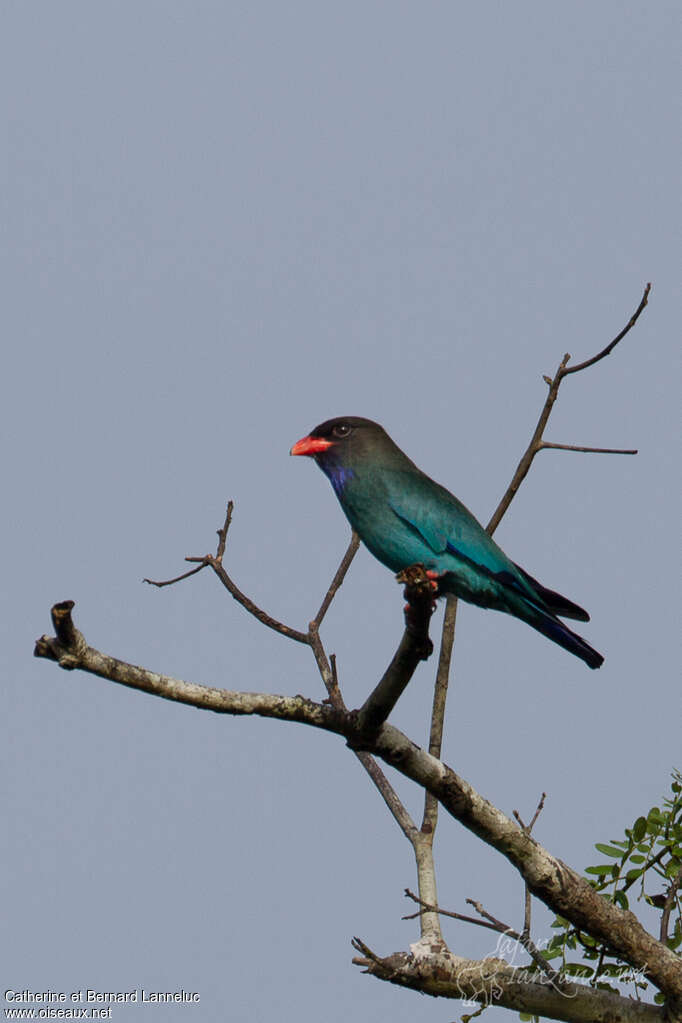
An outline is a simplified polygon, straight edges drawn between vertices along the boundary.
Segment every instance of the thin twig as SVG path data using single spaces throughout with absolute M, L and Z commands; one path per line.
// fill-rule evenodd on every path
M 403 920 L 411 920 L 419 917 L 424 910 L 437 913 L 440 915 L 466 922 L 492 930 L 499 931 L 497 926 L 477 918 L 451 911 L 446 910 L 440 907 L 435 907 L 425 902 L 408 888 L 405 888 L 404 895 L 419 904 L 421 908 L 415 913 L 405 915 L 400 918 Z
M 609 344 L 593 357 L 568 369 L 569 353 L 565 354 L 553 378 L 546 376 L 542 377 L 549 386 L 549 391 L 530 442 L 519 462 L 511 481 L 488 524 L 487 531 L 492 536 L 518 490 L 543 442 L 543 433 L 557 397 L 560 385 L 565 376 L 585 369 L 606 357 L 634 326 L 647 303 L 651 287 L 649 282 L 645 288 L 643 296 L 637 309 L 626 326 Z
M 354 753 L 374 784 L 389 811 L 405 836 L 412 844 L 417 831 L 416 826 L 384 773 L 372 755 L 365 750 L 353 749 Z M 328 702 L 336 710 L 346 715 L 347 709 L 338 682 L 336 667 L 336 658 L 333 654 L 328 658 L 319 634 L 318 622 L 315 618 L 309 625 L 308 641 L 316 661 L 317 667 L 328 694 Z M 353 557 L 349 557 L 350 545 L 343 560 L 348 559 L 348 566 Z M 335 579 L 339 576 L 338 570 Z
M 160 581 L 156 581 L 149 578 L 144 578 L 143 581 L 144 582 L 158 588 L 169 586 L 188 578 L 200 572 L 203 568 L 207 567 L 206 563 L 201 563 L 194 568 L 172 579 Z
M 175 579 L 163 579 L 159 580 L 153 579 L 143 579 L 142 582 L 148 582 L 150 586 L 157 586 L 159 590 L 166 586 L 172 586 L 177 582 L 182 582 L 183 579 L 189 579 L 190 575 L 196 575 L 196 573 L 207 567 L 207 562 L 202 562 L 194 569 L 190 569 L 189 572 L 183 572 L 181 576 L 176 576 Z
M 520 943 L 544 973 L 555 983 L 561 984 L 561 977 L 554 971 L 528 934 L 522 933 L 520 934 L 497 919 L 487 912 L 478 901 L 467 898 L 465 901 L 476 909 L 479 914 L 492 923 L 497 931 L 512 938 Z
M 338 676 L 336 654 L 332 653 L 329 657 L 330 664 L 331 668 L 332 682 L 333 687 L 337 690 L 339 690 Z
M 502 933 L 506 933 L 516 937 L 516 932 L 501 921 L 490 914 L 482 907 L 481 903 L 473 899 L 467 898 L 465 903 L 472 905 L 483 918 L 489 921 L 496 929 Z
M 226 511 L 226 517 L 223 526 L 216 531 L 219 538 L 218 546 L 215 557 L 216 561 L 222 563 L 225 550 L 227 534 L 231 522 L 234 505 L 233 501 L 229 500 Z M 178 576 L 168 580 L 161 581 L 157 581 L 147 578 L 142 581 L 158 588 L 162 588 L 184 580 L 198 573 L 208 566 L 208 562 L 203 558 L 201 559 L 192 559 L 200 562 L 196 567 Z
M 280 622 L 272 617 L 259 607 L 238 588 L 225 570 L 221 562 L 215 556 L 207 555 L 202 558 L 189 557 L 184 560 L 191 562 L 195 561 L 210 566 L 228 591 L 239 604 L 265 626 L 294 641 L 306 644 L 310 642 L 308 634 L 295 629 Z
M 530 834 L 539 816 L 543 809 L 547 794 L 543 792 L 540 799 L 537 807 L 533 817 L 528 827 L 528 833 Z
M 593 365 L 609 355 L 615 347 L 626 335 L 634 326 L 642 312 L 648 303 L 648 299 L 651 288 L 651 282 L 646 284 L 643 296 L 637 309 L 630 319 L 628 323 L 612 341 L 596 355 L 591 358 L 564 371 L 564 376 L 581 371 Z
M 412 843 L 417 833 L 417 828 L 409 813 L 373 756 L 368 752 L 360 750 L 353 750 L 356 756 L 368 774 L 375 786 L 392 816 L 407 839 Z
M 357 533 L 353 531 L 348 547 L 317 613 L 313 620 L 316 624 L 319 627 L 328 609 L 338 590 L 342 584 L 360 544 L 360 539 Z
M 355 949 L 363 954 L 366 958 L 372 962 L 379 964 L 382 962 L 381 958 L 374 953 L 362 940 L 357 937 L 353 937 L 351 944 Z M 352 962 L 359 965 L 365 965 L 363 961 L 353 959 Z
M 452 653 L 455 635 L 457 609 L 458 603 L 454 596 L 448 594 L 444 617 L 434 698 L 429 743 L 429 753 L 439 760 L 441 756 L 443 731 L 443 716 L 447 694 Z
M 631 886 L 641 879 L 642 874 L 646 873 L 650 869 L 658 864 L 664 857 L 668 851 L 665 845 L 657 854 L 649 859 L 641 868 L 638 876 L 633 876 L 630 880 L 626 882 L 620 890 L 624 893 L 628 891 Z
M 671 879 L 668 889 L 661 919 L 659 940 L 663 943 L 667 943 L 668 937 L 668 928 L 669 920 L 672 908 L 678 888 L 682 885 L 682 866 L 675 877 Z
M 231 523 L 234 503 L 231 499 L 228 502 L 226 510 L 226 517 L 223 526 L 217 532 L 219 539 L 216 555 L 216 560 L 222 563 L 226 545 L 227 535 Z
M 531 894 L 527 883 L 524 887 L 524 922 L 522 934 L 526 940 L 530 940 L 532 906 Z
M 524 896 L 524 924 L 522 934 L 525 938 L 530 939 L 532 902 L 530 888 L 526 882 Z M 530 824 L 526 826 L 517 810 L 513 810 L 513 815 L 519 824 L 521 828 L 526 834 L 530 834 L 544 806 L 547 793 L 543 792 L 540 799 Z
M 308 634 L 292 628 L 275 619 L 259 607 L 238 588 L 225 570 L 222 563 L 226 545 L 227 534 L 231 523 L 234 503 L 231 499 L 227 504 L 226 515 L 223 526 L 217 530 L 218 542 L 216 555 L 188 556 L 184 560 L 189 563 L 196 563 L 196 567 L 172 579 L 163 581 L 143 580 L 149 584 L 159 588 L 175 584 L 196 574 L 206 567 L 211 567 L 233 598 L 262 624 L 288 638 L 300 643 L 309 644 Z
M 310 624 L 306 639 L 313 652 L 319 672 L 328 694 L 330 703 L 338 709 L 346 711 L 346 707 L 340 689 L 335 684 L 333 672 L 325 650 L 320 638 L 317 624 L 314 619 Z
M 449 594 L 446 601 L 442 632 L 438 666 L 432 708 L 429 743 L 429 753 L 439 760 L 441 756 L 445 709 L 450 676 L 452 653 L 455 635 L 457 608 L 457 598 Z M 431 793 L 426 792 L 421 830 L 434 836 L 437 825 L 438 811 L 438 802 Z
M 540 441 L 539 450 L 547 449 L 573 451 L 584 453 L 619 454 L 622 455 L 634 455 L 638 454 L 638 449 L 619 449 L 591 447 L 562 444 L 544 441 Z
M 539 802 L 529 825 L 526 825 L 520 815 L 518 810 L 513 810 L 513 815 L 525 833 L 530 834 L 539 816 L 543 809 L 547 794 L 544 791 L 541 795 Z
M 428 911 L 486 928 L 509 937 L 520 943 L 545 974 L 555 983 L 561 983 L 561 978 L 551 967 L 548 962 L 530 939 L 487 913 L 479 903 L 470 899 L 466 899 L 467 903 L 472 905 L 485 919 L 480 919 L 440 908 L 425 903 L 409 889 L 405 889 L 405 895 L 420 905 L 423 911 Z M 420 914 L 411 914 L 402 918 L 406 920 L 414 918 Z

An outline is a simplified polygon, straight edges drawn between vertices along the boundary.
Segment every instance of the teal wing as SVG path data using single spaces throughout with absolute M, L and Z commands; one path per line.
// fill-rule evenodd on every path
M 427 476 L 393 471 L 385 474 L 389 505 L 398 518 L 417 532 L 433 553 L 439 571 L 450 572 L 457 578 L 460 573 L 471 600 L 475 595 L 478 574 L 481 599 L 490 600 L 491 586 L 497 591 L 508 589 L 542 607 L 544 603 L 530 583 L 530 577 L 526 577 L 490 537 L 466 506 L 445 489 Z
M 490 572 L 497 573 L 505 570 L 515 575 L 517 570 L 511 561 L 486 532 L 467 507 L 445 489 L 426 476 L 409 473 L 391 472 L 385 474 L 389 504 L 395 514 L 419 533 L 435 555 L 444 555 L 448 552 L 455 556 L 460 556 Z
M 556 615 L 587 621 L 590 617 L 582 608 L 543 586 L 506 556 L 464 505 L 446 490 L 426 476 L 392 471 L 385 474 L 385 481 L 389 507 L 406 530 L 411 530 L 425 552 L 433 553 L 431 562 L 443 576 L 440 592 L 449 592 L 480 606 L 503 610 L 523 620 L 551 640 L 582 659 L 592 668 L 599 668 L 604 658 L 580 636 L 570 631 Z

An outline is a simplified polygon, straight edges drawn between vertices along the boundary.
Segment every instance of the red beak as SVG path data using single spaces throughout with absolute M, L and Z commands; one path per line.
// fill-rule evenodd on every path
M 311 436 L 306 436 L 298 441 L 290 450 L 290 455 L 301 455 L 312 456 L 326 450 L 332 446 L 332 442 L 328 440 Z

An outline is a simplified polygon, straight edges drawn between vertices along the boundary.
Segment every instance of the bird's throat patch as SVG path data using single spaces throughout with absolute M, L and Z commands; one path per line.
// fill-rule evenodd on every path
M 352 469 L 343 466 L 337 463 L 333 464 L 326 463 L 320 462 L 321 467 L 329 479 L 336 493 L 338 498 L 341 498 L 344 490 L 350 479 L 354 478 L 354 473 Z

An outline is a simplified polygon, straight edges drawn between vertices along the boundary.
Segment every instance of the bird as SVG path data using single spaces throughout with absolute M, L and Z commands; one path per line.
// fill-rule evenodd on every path
M 348 416 L 326 420 L 292 446 L 290 455 L 312 457 L 328 477 L 350 525 L 373 555 L 396 574 L 412 564 L 422 564 L 436 584 L 438 597 L 450 594 L 480 607 L 503 611 L 521 620 L 586 663 L 592 669 L 599 668 L 605 659 L 580 636 L 569 629 L 559 618 L 589 622 L 589 614 L 578 605 L 541 584 L 507 556 L 468 509 L 459 499 L 420 470 L 377 422 L 361 417 Z

